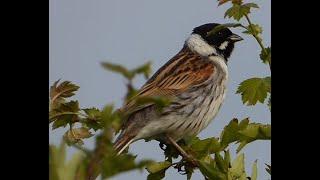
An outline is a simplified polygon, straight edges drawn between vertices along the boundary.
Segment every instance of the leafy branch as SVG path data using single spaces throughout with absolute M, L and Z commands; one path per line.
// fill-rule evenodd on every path
M 238 119 L 234 118 L 224 129 L 219 138 L 214 137 L 201 140 L 197 137 L 193 138 L 191 141 L 187 142 L 180 141 L 179 144 L 183 149 L 195 158 L 195 163 L 187 159 L 182 159 L 177 162 L 173 162 L 173 159 L 179 158 L 179 155 L 173 146 L 169 145 L 165 148 L 163 148 L 165 155 L 165 161 L 155 162 L 148 165 L 147 169 L 150 174 L 147 178 L 151 180 L 164 178 L 167 168 L 174 167 L 179 172 L 187 175 L 189 180 L 197 167 L 203 173 L 206 178 L 213 179 L 233 179 L 242 178 L 246 179 L 243 159 L 244 155 L 242 154 L 237 157 L 231 165 L 231 159 L 229 150 L 226 148 L 232 143 L 241 143 L 237 149 L 238 154 L 247 144 L 257 140 L 271 140 L 271 125 L 266 125 L 258 123 L 249 123 L 249 119 L 247 118 L 238 123 Z M 256 174 L 254 172 L 250 179 L 256 179 Z M 224 157 L 220 154 L 224 151 Z M 256 161 L 253 168 L 256 169 Z M 216 157 L 212 159 L 211 154 Z
M 167 169 L 171 167 L 176 168 L 181 174 L 186 174 L 188 179 L 191 179 L 192 175 L 197 168 L 204 174 L 205 178 L 222 179 L 232 178 L 233 179 L 246 176 L 242 173 L 237 173 L 240 167 L 241 172 L 245 172 L 243 159 L 236 158 L 232 164 L 228 147 L 232 143 L 240 143 L 237 153 L 247 144 L 257 140 L 271 140 L 271 125 L 265 125 L 257 123 L 249 123 L 248 117 L 239 122 L 235 117 L 224 129 L 219 137 L 213 137 L 201 140 L 197 137 L 187 142 L 183 141 L 179 142 L 180 147 L 192 157 L 192 159 L 184 158 L 176 162 L 173 161 L 179 158 L 180 154 L 172 145 L 168 144 L 163 148 L 165 156 L 164 161 L 159 162 L 155 162 L 148 160 L 143 160 L 139 162 L 135 162 L 135 156 L 128 154 L 117 156 L 115 151 L 113 150 L 112 143 L 114 136 L 124 118 L 119 111 L 115 110 L 112 105 L 108 105 L 101 111 L 95 108 L 80 109 L 77 101 L 68 101 L 64 98 L 64 102 L 51 111 L 58 112 L 62 111 L 65 113 L 49 117 L 49 123 L 53 123 L 60 122 L 58 126 L 52 128 L 64 127 L 63 124 L 69 124 L 70 128 L 63 136 L 67 144 L 78 148 L 80 152 L 86 152 L 81 156 L 81 160 L 74 164 L 76 171 L 74 176 L 81 177 L 91 177 L 98 172 L 102 171 L 102 177 L 106 178 L 125 171 L 144 168 L 146 164 L 150 174 L 147 179 L 160 179 L 164 177 Z M 97 141 L 94 150 L 82 149 L 83 141 L 80 139 L 88 138 L 93 136 L 89 130 L 88 123 L 93 123 L 90 121 L 97 121 L 99 122 L 96 130 L 102 130 L 100 134 L 96 136 Z M 77 122 L 83 126 L 79 128 L 72 128 Z M 83 111 L 83 117 L 79 117 L 79 111 Z M 145 102 L 149 102 L 153 99 L 149 99 Z M 56 91 L 55 87 L 50 90 Z M 220 155 L 224 151 L 224 156 Z M 154 100 L 158 103 L 159 99 Z M 71 87 L 75 85 L 70 83 Z M 250 178 L 254 179 L 254 175 Z M 215 158 L 211 157 L 213 154 Z M 90 127 L 96 127 L 91 125 Z
M 227 10 L 224 17 L 226 17 L 233 18 L 238 21 L 244 17 L 247 21 L 249 25 L 245 26 L 241 25 L 241 27 L 247 30 L 243 33 L 250 34 L 255 38 L 262 50 L 260 54 L 260 58 L 264 63 L 268 63 L 271 71 L 271 47 L 265 48 L 265 47 L 262 42 L 262 40 L 259 36 L 259 34 L 263 31 L 261 27 L 259 25 L 255 24 L 252 23 L 249 17 L 250 12 L 251 8 L 259 8 L 257 4 L 253 3 L 243 3 L 242 0 L 232 0 L 232 4 L 232 7 Z M 231 0 L 220 0 L 219 5 L 219 6 L 227 2 Z
M 261 48 L 260 58 L 264 63 L 268 63 L 271 71 L 271 46 L 266 48 L 265 47 L 262 42 L 262 40 L 259 35 L 263 32 L 262 27 L 257 24 L 253 24 L 248 16 L 251 12 L 251 8 L 259 8 L 257 4 L 253 3 L 245 3 L 241 0 L 218 0 L 219 2 L 218 6 L 219 6 L 228 2 L 232 2 L 232 7 L 229 8 L 225 13 L 224 17 L 232 18 L 239 22 L 244 16 L 247 22 L 249 22 L 247 26 L 243 25 L 240 23 L 232 23 L 222 24 L 213 29 L 210 33 L 213 33 L 223 28 L 233 28 L 240 27 L 244 29 L 243 33 L 251 35 L 255 38 Z M 268 93 L 270 94 L 270 99 L 269 97 L 268 105 L 271 112 L 271 77 L 266 77 L 264 78 L 253 78 L 243 81 L 236 92 L 241 94 L 243 103 L 249 102 L 246 105 L 255 105 L 258 99 L 260 103 L 264 103 Z M 249 94 L 248 91 L 252 91 Z
M 245 156 L 243 153 L 239 155 L 232 160 L 229 149 L 229 145 L 233 143 L 239 144 L 236 151 L 238 154 L 248 144 L 258 140 L 271 140 L 271 125 L 252 122 L 247 117 L 240 121 L 236 118 L 232 119 L 224 128 L 219 137 L 213 137 L 202 139 L 195 137 L 187 141 L 179 141 L 178 144 L 191 158 L 182 158 L 178 151 L 170 144 L 159 144 L 164 153 L 164 158 L 161 162 L 156 162 L 146 159 L 137 162 L 136 157 L 129 153 L 118 156 L 113 147 L 113 143 L 115 135 L 121 128 L 129 115 L 128 112 L 122 112 L 115 109 L 111 103 L 100 110 L 94 107 L 81 109 L 78 100 L 68 101 L 68 98 L 74 96 L 79 87 L 69 81 L 64 81 L 59 84 L 60 78 L 50 87 L 49 104 L 49 124 L 52 124 L 52 129 L 62 128 L 69 125 L 69 128 L 63 136 L 63 141 L 59 148 L 52 145 L 49 146 L 49 179 L 55 180 L 70 179 L 76 179 L 83 180 L 96 175 L 101 171 L 102 178 L 108 178 L 120 173 L 132 170 L 146 168 L 149 173 L 147 180 L 156 180 L 164 178 L 167 169 L 174 168 L 182 175 L 186 175 L 187 179 L 191 179 L 193 174 L 196 170 L 200 170 L 205 179 L 232 180 L 237 179 L 244 180 L 248 178 L 252 180 L 257 180 L 257 159 L 253 163 L 251 176 L 247 176 L 244 160 Z M 238 27 L 246 29 L 243 33 L 251 35 L 255 38 L 261 48 L 260 58 L 264 63 L 268 63 L 271 71 L 271 46 L 265 48 L 259 35 L 263 32 L 262 27 L 251 22 L 249 16 L 251 8 L 260 8 L 254 3 L 243 3 L 242 0 L 218 0 L 220 5 L 231 2 L 233 6 L 226 11 L 225 17 L 233 18 L 237 21 L 245 17 L 248 23 L 247 27 L 239 23 L 232 23 L 224 24 L 213 29 L 210 33 L 213 33 L 221 28 Z M 271 111 L 271 76 L 262 78 L 254 77 L 241 82 L 236 93 L 241 94 L 242 102 L 254 106 L 257 102 L 264 103 L 269 93 L 270 95 L 268 105 Z M 151 65 L 149 62 L 141 66 L 130 70 L 118 64 L 114 64 L 105 62 L 101 64 L 105 69 L 122 75 L 127 81 L 127 88 L 126 101 L 138 94 L 133 84 L 133 80 L 138 75 L 143 75 L 147 80 L 151 73 Z M 163 97 L 156 97 L 154 98 L 138 98 L 134 103 L 141 104 L 154 103 L 160 109 L 170 104 L 170 99 Z M 73 156 L 68 162 L 65 158 L 66 144 L 74 147 L 78 149 L 78 153 Z M 95 137 L 96 141 L 94 149 L 90 150 L 83 147 L 83 139 Z M 271 176 L 271 165 L 267 165 L 266 170 Z

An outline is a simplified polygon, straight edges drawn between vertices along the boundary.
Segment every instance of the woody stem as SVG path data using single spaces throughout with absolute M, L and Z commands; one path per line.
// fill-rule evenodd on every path
M 170 135 L 166 134 L 165 135 L 166 139 L 171 143 L 169 144 L 172 144 L 180 153 L 182 157 L 186 158 L 190 158 L 188 154 L 173 140 Z

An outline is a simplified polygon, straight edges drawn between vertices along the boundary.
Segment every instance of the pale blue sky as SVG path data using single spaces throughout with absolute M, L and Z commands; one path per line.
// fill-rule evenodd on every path
M 188 0 L 163 0 L 159 1 L 151 0 L 138 0 L 134 1 L 114 0 L 50 0 L 49 31 L 49 87 L 58 79 L 69 80 L 81 87 L 74 98 L 80 101 L 81 108 L 93 107 L 102 108 L 107 104 L 113 103 L 120 108 L 125 91 L 125 80 L 120 76 L 104 70 L 100 65 L 101 62 L 106 61 L 122 64 L 129 68 L 133 68 L 148 61 L 152 61 L 153 73 L 181 49 L 184 41 L 191 32 L 194 27 L 210 22 L 225 23 L 236 22 L 232 20 L 223 18 L 225 10 L 231 6 L 228 4 L 217 7 L 217 0 L 204 0 L 200 1 Z M 248 117 L 254 122 L 271 123 L 269 110 L 266 105 L 259 104 L 253 107 L 243 106 L 241 100 L 241 96 L 235 93 L 240 82 L 248 78 L 270 76 L 270 71 L 267 66 L 261 63 L 259 59 L 260 48 L 253 37 L 242 34 L 243 29 L 230 29 L 234 32 L 242 36 L 245 40 L 236 44 L 235 50 L 228 63 L 229 73 L 228 91 L 225 102 L 215 120 L 203 131 L 199 135 L 200 139 L 214 136 L 218 137 L 223 128 L 234 117 L 241 119 Z M 241 152 L 245 153 L 246 168 L 250 175 L 253 162 L 258 158 L 258 178 L 263 180 L 271 178 L 265 170 L 265 163 L 271 164 L 271 141 L 257 141 L 246 146 Z M 269 0 L 264 1 L 249 1 L 259 4 L 260 10 L 253 10 L 252 16 L 253 23 L 259 23 L 264 29 L 262 37 L 266 46 L 271 46 L 271 4 Z M 138 155 L 138 159 L 147 158 L 160 161 L 164 160 L 163 152 L 156 141 L 145 142 L 141 140 L 130 146 L 130 152 Z M 146 179 L 148 172 L 134 171 L 110 178 L 114 180 L 121 180 L 128 179 L 135 180 Z M 66 128 L 52 131 L 49 125 L 49 142 L 58 145 Z M 175 169 L 169 169 L 165 179 L 186 179 L 186 177 L 177 173 Z M 136 87 L 142 86 L 146 80 L 140 76 L 135 82 Z M 94 143 L 91 139 L 85 142 L 85 147 L 92 148 Z M 197 170 L 192 179 L 203 179 L 202 175 Z M 235 158 L 235 150 L 237 146 L 231 146 L 232 158 Z M 73 148 L 68 148 L 68 156 L 75 152 Z M 240 21 L 245 25 L 245 21 Z

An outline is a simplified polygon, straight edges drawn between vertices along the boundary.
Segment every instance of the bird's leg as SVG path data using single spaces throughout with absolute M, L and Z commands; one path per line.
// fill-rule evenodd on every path
M 194 158 L 190 155 L 185 152 L 171 137 L 170 135 L 166 134 L 165 135 L 166 139 L 171 143 L 169 144 L 172 144 L 179 152 L 182 157 L 189 160 L 194 161 Z

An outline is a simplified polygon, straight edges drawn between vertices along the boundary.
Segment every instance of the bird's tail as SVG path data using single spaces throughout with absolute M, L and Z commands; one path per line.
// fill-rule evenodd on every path
M 116 152 L 117 150 L 117 155 L 121 154 L 134 140 L 134 136 L 131 136 L 123 134 L 124 135 L 120 135 L 118 139 L 115 141 L 114 148 Z

